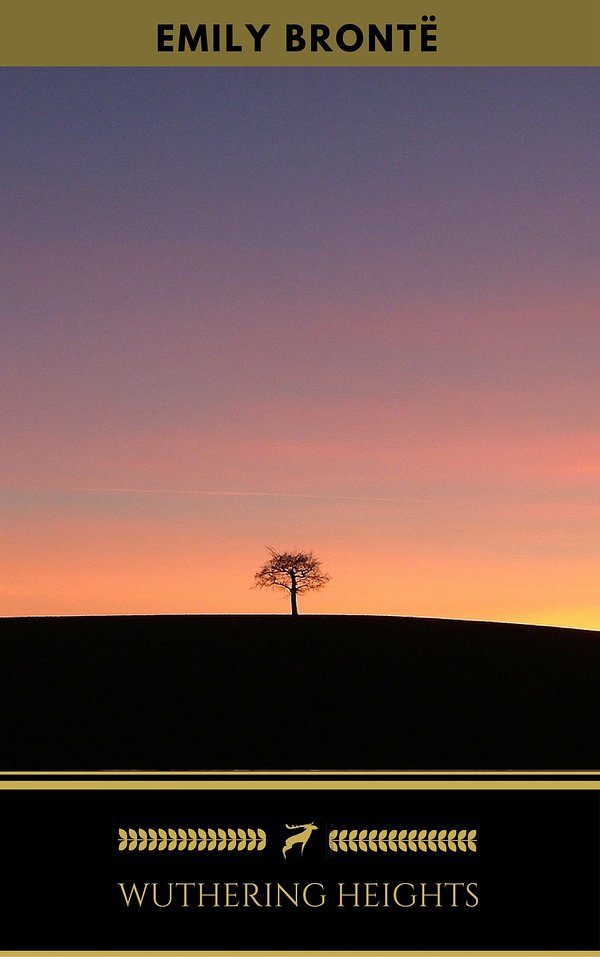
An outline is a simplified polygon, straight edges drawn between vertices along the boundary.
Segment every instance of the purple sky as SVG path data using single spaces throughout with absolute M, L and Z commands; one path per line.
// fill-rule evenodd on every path
M 237 69 L 8 70 L 2 71 L 2 248 L 0 516 L 7 542 L 0 581 L 0 614 L 284 610 L 272 595 L 248 590 L 267 545 L 311 547 L 321 556 L 333 581 L 305 610 L 495 618 L 599 627 L 600 400 L 598 307 L 600 83 L 593 69 Z

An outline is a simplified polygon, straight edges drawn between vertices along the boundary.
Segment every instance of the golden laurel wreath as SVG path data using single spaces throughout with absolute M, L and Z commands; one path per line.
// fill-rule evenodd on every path
M 329 846 L 332 851 L 378 851 L 407 852 L 428 851 L 437 852 L 476 851 L 476 830 L 379 830 L 346 830 L 330 830 L 329 835 Z
M 166 851 L 182 850 L 195 851 L 234 851 L 263 851 L 266 845 L 266 834 L 262 829 L 220 828 L 194 829 L 172 828 L 124 829 L 119 827 L 119 851 Z

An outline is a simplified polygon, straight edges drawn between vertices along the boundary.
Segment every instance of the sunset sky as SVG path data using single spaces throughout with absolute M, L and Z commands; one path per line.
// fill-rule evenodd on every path
M 599 77 L 592 69 L 323 68 L 279 69 L 3 69 L 0 101 L 2 226 L 0 352 L 1 431 L 0 480 L 0 615 L 287 613 L 286 596 L 250 587 L 268 547 L 313 549 L 333 579 L 324 591 L 301 599 L 300 613 L 386 614 L 515 621 L 600 628 L 600 462 Z

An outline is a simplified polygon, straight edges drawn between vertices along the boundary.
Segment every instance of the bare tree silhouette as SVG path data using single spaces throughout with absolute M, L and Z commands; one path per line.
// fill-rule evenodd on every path
M 267 547 L 271 557 L 255 575 L 255 587 L 277 587 L 285 589 L 290 593 L 292 615 L 298 615 L 297 594 L 311 590 L 317 590 L 325 586 L 330 581 L 330 576 L 322 571 L 320 561 L 310 552 L 278 552 L 273 548 Z

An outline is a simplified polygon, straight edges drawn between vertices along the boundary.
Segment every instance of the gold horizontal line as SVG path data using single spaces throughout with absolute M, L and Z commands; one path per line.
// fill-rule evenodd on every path
M 315 950 L 128 950 L 0 950 L 0 957 L 59 957 L 70 957 L 74 955 L 81 957 L 112 957 L 116 954 L 126 957 L 272 957 L 315 957 Z M 415 950 L 318 950 L 320 957 L 415 957 Z M 468 957 L 472 954 L 481 957 L 515 957 L 515 950 L 418 950 L 418 957 Z M 518 950 L 519 957 L 600 957 L 600 950 Z
M 597 775 L 600 779 L 600 770 L 592 769 L 560 770 L 555 769 L 541 770 L 518 769 L 512 770 L 396 770 L 374 769 L 322 770 L 313 769 L 303 770 L 267 770 L 263 769 L 247 770 L 164 770 L 148 768 L 143 770 L 118 769 L 96 770 L 39 770 L 35 769 L 15 770 L 0 770 L 0 775 L 77 776 L 101 776 L 126 775 L 143 777 L 148 775 L 177 776 L 188 776 L 197 775 L 214 776 L 222 778 L 235 775 L 239 777 L 261 775 L 279 777 L 321 776 L 326 777 L 365 775 L 410 776 L 426 777 L 442 775 L 479 776 L 503 777 L 516 775 L 529 777 L 554 776 Z
M 272 790 L 375 790 L 538 790 L 600 790 L 600 782 L 583 780 L 579 781 L 508 780 L 488 781 L 435 781 L 424 779 L 415 779 L 407 781 L 320 780 L 272 781 L 239 781 L 223 779 L 213 779 L 208 781 L 178 780 L 170 781 L 141 779 L 120 781 L 115 780 L 67 781 L 48 780 L 38 781 L 14 779 L 0 782 L 0 790 L 194 790 L 244 790 L 249 791 Z

